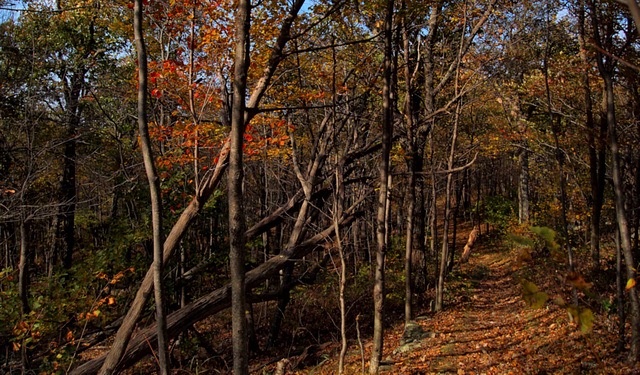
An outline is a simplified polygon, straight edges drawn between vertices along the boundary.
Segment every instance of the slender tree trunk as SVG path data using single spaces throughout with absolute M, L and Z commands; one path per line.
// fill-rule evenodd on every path
M 525 141 L 523 149 L 519 152 L 519 168 L 520 166 L 518 195 L 519 201 L 519 224 L 526 224 L 529 219 L 529 211 L 530 207 L 529 200 L 529 152 L 527 148 L 528 146 Z
M 279 335 L 281 326 L 286 308 L 290 300 L 290 292 L 286 285 L 290 285 L 292 280 L 293 264 L 289 264 L 280 273 L 280 287 L 279 292 L 280 296 L 278 298 L 277 303 L 272 316 L 267 343 L 268 348 L 275 346 Z
M 586 115 L 585 124 L 587 131 L 587 138 L 589 150 L 589 164 L 591 189 L 590 202 L 591 207 L 590 228 L 590 244 L 592 264 L 595 269 L 599 269 L 600 253 L 600 221 L 603 197 L 603 193 L 604 173 L 600 174 L 598 155 L 596 151 L 596 144 L 602 145 L 603 140 L 598 138 L 598 142 L 596 142 L 596 134 L 597 132 L 593 115 L 593 105 L 591 95 L 589 74 L 590 66 L 586 50 L 585 15 L 584 2 L 581 0 L 578 4 L 578 25 L 579 33 L 578 38 L 580 49 L 580 57 L 583 65 L 582 72 L 582 85 L 584 93 L 584 106 Z M 604 154 L 600 152 L 600 157 L 604 159 Z
M 19 273 L 19 296 L 20 300 L 21 314 L 23 317 L 31 311 L 31 309 L 28 300 L 29 278 L 29 265 L 28 232 L 28 223 L 25 218 L 20 220 L 20 250 Z
M 414 245 L 417 242 L 415 234 L 416 202 L 417 198 L 416 189 L 416 181 L 418 162 L 418 151 L 416 146 L 417 138 L 414 127 L 414 121 L 412 99 L 413 92 L 411 79 L 410 62 L 410 43 L 407 28 L 406 14 L 403 18 L 402 27 L 403 48 L 404 66 L 403 70 L 406 88 L 404 106 L 404 114 L 407 136 L 408 153 L 410 158 L 408 162 L 409 174 L 409 184 L 407 188 L 407 196 L 408 204 L 406 224 L 405 269 L 405 323 L 411 321 L 412 317 L 412 301 L 413 287 L 412 276 Z M 402 1 L 402 9 L 406 11 L 406 1 Z
M 168 344 L 163 282 L 163 246 L 164 240 L 162 230 L 162 201 L 160 187 L 160 182 L 155 165 L 148 128 L 147 113 L 147 56 L 143 33 L 143 0 L 136 0 L 134 4 L 134 32 L 138 63 L 138 104 L 137 108 L 140 142 L 145 168 L 150 190 L 153 234 L 154 274 L 154 291 L 158 338 L 158 359 L 161 375 L 167 375 L 169 371 Z
M 636 275 L 634 258 L 632 250 L 631 242 L 624 197 L 623 184 L 620 167 L 619 147 L 617 137 L 614 99 L 613 82 L 612 77 L 606 72 L 600 71 L 605 81 L 605 88 L 607 104 L 607 114 L 609 134 L 609 141 L 612 158 L 611 162 L 614 188 L 616 212 L 621 245 L 625 260 L 627 280 L 635 279 Z M 629 290 L 631 322 L 631 338 L 628 362 L 635 363 L 638 361 L 640 354 L 640 302 L 638 298 L 638 293 L 637 286 L 633 285 Z
M 339 356 L 338 371 L 340 374 L 344 373 L 344 364 L 348 346 L 346 331 L 347 327 L 346 315 L 347 311 L 345 296 L 347 273 L 347 263 L 340 233 L 339 221 L 344 209 L 343 205 L 345 193 L 342 178 L 343 169 L 341 165 L 336 165 L 336 192 L 334 200 L 333 219 L 336 243 L 340 258 L 339 287 L 340 322 L 341 348 Z
M 248 332 L 248 341 L 247 345 L 250 353 L 260 353 L 260 347 L 258 339 L 255 328 L 255 322 L 253 304 L 251 303 L 247 303 L 247 312 L 246 312 Z
M 412 277 L 414 237 L 414 226 L 416 190 L 416 175 L 413 170 L 410 173 L 409 188 L 409 203 L 407 215 L 407 220 L 405 256 L 405 323 L 411 321 L 412 317 L 412 302 L 413 288 Z
M 450 254 L 448 266 L 448 271 L 449 273 L 453 270 L 454 262 L 455 251 L 457 243 L 457 234 L 459 213 L 460 209 L 460 205 L 462 197 L 464 183 L 465 183 L 463 174 L 463 180 L 461 181 L 457 180 L 459 185 L 456 191 L 456 202 L 455 207 L 453 211 L 453 229 L 451 245 L 450 250 Z
M 392 29 L 394 0 L 387 0 L 384 27 L 384 66 L 383 105 L 382 154 L 379 168 L 380 174 L 379 182 L 380 186 L 377 211 L 377 229 L 376 234 L 377 244 L 375 277 L 373 294 L 374 300 L 374 323 L 373 344 L 369 370 L 372 375 L 378 373 L 379 365 L 382 358 L 384 330 L 384 303 L 385 261 L 387 246 L 385 241 L 386 215 L 388 199 L 387 194 L 387 188 L 389 176 L 389 157 L 391 148 L 393 128 L 392 95 L 391 89 L 392 81 L 392 40 L 393 34 Z
M 56 252 L 61 255 L 63 266 L 67 269 L 72 268 L 72 261 L 75 244 L 75 227 L 74 223 L 75 219 L 76 201 L 76 159 L 77 129 L 79 125 L 78 100 L 81 90 L 80 83 L 72 82 L 73 88 L 72 92 L 66 95 L 69 100 L 67 111 L 67 139 L 64 146 L 63 173 L 61 181 L 61 185 L 62 203 L 60 207 L 59 222 L 61 226 L 62 236 L 62 240 L 60 244 L 64 246 L 61 251 Z
M 619 318 L 618 327 L 618 342 L 616 348 L 617 352 L 621 353 L 624 349 L 625 345 L 625 315 L 624 288 L 623 265 L 620 238 L 620 232 L 616 230 L 615 240 L 616 250 L 616 291 L 618 303 L 618 320 Z
M 429 138 L 429 142 L 431 153 L 430 163 L 431 185 L 431 211 L 430 230 L 431 234 L 430 243 L 430 252 L 432 258 L 436 258 L 438 242 L 438 227 L 437 188 L 437 183 L 434 166 L 435 161 L 434 160 L 433 137 L 431 132 Z
M 436 289 L 435 311 L 441 311 L 443 308 L 444 286 L 444 282 L 447 272 L 447 264 L 449 252 L 448 244 L 449 245 L 448 233 L 449 231 L 449 222 L 451 211 L 452 173 L 448 173 L 445 194 L 445 212 L 443 222 L 443 234 L 442 247 L 439 271 Z M 457 130 L 461 105 L 459 102 L 457 106 L 452 135 L 451 147 L 448 162 L 448 170 L 452 169 L 455 155 L 455 146 L 457 138 Z
M 606 61 L 601 52 L 596 51 L 596 60 L 599 72 L 604 82 L 605 88 L 606 112 L 606 119 L 608 130 L 609 147 L 611 151 L 611 164 L 617 223 L 620 236 L 620 242 L 626 266 L 626 276 L 627 280 L 635 279 L 636 275 L 634 256 L 632 250 L 627 215 L 625 207 L 625 201 L 623 181 L 621 174 L 619 146 L 617 137 L 613 75 L 615 64 L 610 58 Z M 634 284 L 629 290 L 631 334 L 630 347 L 628 362 L 634 364 L 638 361 L 640 354 L 640 302 L 638 298 L 638 287 Z M 609 28 L 601 24 L 601 16 L 593 0 L 589 4 L 592 22 L 594 36 L 593 40 L 598 48 L 603 51 L 600 28 L 603 27 L 609 31 Z M 607 35 L 608 40 L 611 41 L 611 35 Z
M 451 210 L 451 204 L 452 184 L 453 172 L 448 172 L 447 177 L 445 196 L 445 213 L 443 223 L 443 241 L 439 273 L 436 288 L 435 311 L 441 311 L 443 308 L 444 282 L 447 272 L 447 262 L 450 249 L 448 249 L 449 241 L 448 235 Z M 452 133 L 450 152 L 447 165 L 449 170 L 453 169 L 453 165 L 455 158 L 455 150 L 457 139 L 460 116 L 462 105 L 461 99 L 457 100 Z M 456 72 L 455 76 L 454 91 L 456 97 L 459 93 L 459 84 L 460 64 L 463 53 L 464 43 L 464 38 L 461 38 L 455 66 Z M 463 30 L 466 29 L 466 14 L 465 14 Z
M 245 218 L 242 187 L 243 179 L 243 148 L 245 100 L 249 59 L 250 37 L 249 38 L 251 5 L 249 0 L 240 0 L 236 13 L 236 35 L 234 79 L 233 86 L 233 100 L 231 122 L 231 141 L 228 182 L 229 210 L 230 258 L 232 301 L 232 319 L 234 370 L 234 375 L 248 375 L 248 371 L 246 305 L 244 260 L 245 256 L 245 239 L 244 234 Z

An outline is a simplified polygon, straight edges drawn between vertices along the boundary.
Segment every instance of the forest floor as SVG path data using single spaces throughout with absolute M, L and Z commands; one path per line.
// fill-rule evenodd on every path
M 401 303 L 392 304 L 386 313 L 383 363 L 381 373 L 396 374 L 640 374 L 640 365 L 630 368 L 625 365 L 626 350 L 617 352 L 618 326 L 614 300 L 615 270 L 610 249 L 603 251 L 602 267 L 596 275 L 585 269 L 581 270 L 586 280 L 595 281 L 592 289 L 596 299 L 579 292 L 580 309 L 589 308 L 594 313 L 593 327 L 590 333 L 584 334 L 577 323 L 570 321 L 568 311 L 552 301 L 558 299 L 571 300 L 571 288 L 566 281 L 566 265 L 558 264 L 536 253 L 523 264 L 512 247 L 507 246 L 504 234 L 492 233 L 480 237 L 474 248 L 469 262 L 455 267 L 447 279 L 444 312 L 429 312 L 428 303 L 432 298 L 433 290 L 416 297 L 415 321 L 424 335 L 407 347 L 403 341 L 405 329 Z M 279 349 L 250 358 L 250 373 L 263 375 L 275 374 L 277 365 L 287 364 L 282 374 L 337 374 L 339 346 L 335 310 L 320 312 L 321 308 L 309 306 L 321 298 L 316 293 L 322 286 L 315 286 L 303 291 L 305 310 L 294 307 L 286 311 L 302 320 L 305 315 L 330 334 L 304 343 L 297 339 L 300 327 L 293 332 L 293 339 L 284 339 Z M 196 371 L 190 366 L 196 358 L 186 358 L 177 373 L 197 373 L 220 374 L 230 373 L 230 339 L 228 313 L 198 324 L 199 330 L 211 334 L 213 351 L 220 354 L 216 359 L 209 356 Z M 360 320 L 362 349 L 356 337 L 354 321 L 349 321 L 348 348 L 345 363 L 345 374 L 366 374 L 368 370 L 371 348 L 371 323 Z M 542 308 L 534 309 L 524 301 L 521 281 L 524 277 L 550 296 Z M 458 247 L 465 243 L 471 229 L 465 222 L 457 236 Z M 155 370 L 152 359 L 129 373 L 149 373 Z M 577 256 L 587 259 L 588 253 L 582 252 Z M 628 340 L 629 327 L 627 323 L 626 331 Z M 309 334 L 311 328 L 302 328 Z
M 596 312 L 592 334 L 584 335 L 576 324 L 569 321 L 567 311 L 550 302 L 540 309 L 533 309 L 526 304 L 521 296 L 520 273 L 514 266 L 515 260 L 513 254 L 491 243 L 481 241 L 475 249 L 469 263 L 461 266 L 450 276 L 447 292 L 450 296 L 445 311 L 434 313 L 426 312 L 415 320 L 429 336 L 415 344 L 411 351 L 398 352 L 405 326 L 400 320 L 386 328 L 383 374 L 421 374 L 444 373 L 471 374 L 616 374 L 640 373 L 640 367 L 630 368 L 624 365 L 624 355 L 616 353 L 617 329 L 614 317 Z M 331 343 L 322 353 L 317 354 L 319 364 L 287 373 L 294 374 L 337 374 L 339 346 Z M 368 373 L 368 368 L 362 369 L 362 357 L 355 338 L 350 339 L 351 344 L 346 359 L 346 374 Z M 369 358 L 371 339 L 364 341 L 365 359 Z M 548 285 L 544 280 L 536 279 L 537 285 Z

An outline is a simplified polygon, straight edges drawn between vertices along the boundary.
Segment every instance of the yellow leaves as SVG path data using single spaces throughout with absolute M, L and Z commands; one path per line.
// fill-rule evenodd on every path
M 636 280 L 634 279 L 629 279 L 627 282 L 626 287 L 624 287 L 628 290 L 632 288 L 636 285 Z

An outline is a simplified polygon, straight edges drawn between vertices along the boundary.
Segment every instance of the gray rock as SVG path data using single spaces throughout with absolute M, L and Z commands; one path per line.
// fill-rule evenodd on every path
M 433 338 L 437 335 L 433 332 L 428 332 L 423 329 L 421 325 L 414 321 L 410 321 L 405 324 L 405 330 L 402 337 L 401 343 L 403 344 L 420 341 L 426 338 Z
M 423 345 L 423 340 L 427 338 L 435 338 L 437 333 L 433 332 L 424 331 L 421 325 L 414 321 L 410 321 L 405 324 L 405 330 L 402 337 L 400 344 L 393 352 L 395 354 L 412 352 L 422 347 Z

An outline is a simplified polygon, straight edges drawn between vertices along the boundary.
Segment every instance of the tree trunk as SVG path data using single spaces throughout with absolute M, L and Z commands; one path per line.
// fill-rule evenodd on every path
M 269 336 L 267 342 L 267 347 L 270 348 L 274 347 L 280 334 L 280 330 L 286 308 L 290 300 L 290 290 L 286 287 L 292 282 L 293 264 L 289 264 L 280 271 L 280 280 L 279 295 L 276 306 L 274 309 L 269 330 Z
M 417 199 L 416 188 L 417 184 L 416 182 L 419 164 L 418 161 L 417 136 L 414 126 L 414 121 L 412 99 L 413 92 L 411 79 L 410 60 L 410 43 L 407 28 L 407 21 L 406 16 L 403 16 L 402 29 L 404 66 L 403 70 L 406 88 L 404 106 L 404 114 L 407 136 L 407 146 L 409 159 L 407 165 L 410 173 L 407 191 L 408 209 L 407 207 L 406 230 L 405 263 L 405 323 L 411 321 L 412 317 L 412 298 L 413 290 L 412 274 L 414 251 L 414 244 L 419 243 L 420 238 L 416 238 L 415 232 L 416 204 Z M 406 2 L 402 1 L 402 11 L 406 10 Z
M 66 96 L 69 100 L 67 108 L 67 124 L 66 131 L 67 139 L 64 146 L 63 173 L 61 181 L 61 195 L 62 202 L 60 207 L 59 220 L 61 227 L 62 235 L 62 239 L 59 243 L 65 247 L 55 253 L 61 254 L 63 267 L 69 270 L 72 266 L 72 261 L 75 244 L 75 229 L 74 225 L 76 205 L 76 145 L 77 129 L 79 125 L 78 101 L 81 90 L 81 83 L 72 82 L 72 91 Z
M 345 294 L 347 274 L 347 264 L 345 255 L 345 251 L 340 234 L 339 220 L 342 215 L 345 192 L 342 178 L 343 168 L 339 164 L 336 168 L 336 192 L 334 200 L 333 220 L 336 244 L 340 258 L 339 285 L 340 324 L 341 348 L 339 356 L 338 371 L 340 374 L 344 373 L 344 367 L 345 357 L 348 346 L 346 333 L 347 325 L 346 317 L 347 309 L 345 298 Z
M 246 309 L 245 277 L 244 268 L 245 252 L 245 239 L 244 234 L 245 218 L 242 187 L 244 174 L 243 169 L 243 148 L 245 99 L 249 61 L 250 35 L 249 37 L 251 6 L 249 0 L 240 0 L 236 13 L 236 39 L 234 68 L 233 99 L 231 122 L 231 142 L 228 180 L 230 263 L 232 299 L 233 366 L 235 375 L 248 375 L 248 363 Z
M 616 348 L 617 352 L 621 353 L 624 349 L 625 345 L 625 318 L 626 320 L 625 311 L 624 293 L 625 283 L 623 273 L 624 272 L 623 267 L 620 239 L 620 232 L 616 230 L 615 240 L 616 250 L 616 295 L 618 302 L 618 320 L 619 318 L 618 327 L 618 342 Z
M 604 174 L 599 167 L 598 156 L 604 161 L 603 145 L 604 141 L 601 137 L 596 137 L 597 130 L 593 116 L 593 107 L 591 95 L 589 74 L 590 66 L 586 50 L 585 15 L 584 2 L 581 0 L 578 4 L 578 38 L 580 49 L 580 57 L 583 65 L 582 72 L 582 85 L 584 93 L 584 107 L 586 115 L 585 124 L 587 131 L 587 139 L 589 150 L 589 162 L 591 193 L 589 202 L 591 206 L 590 227 L 590 243 L 592 264 L 595 269 L 599 269 L 600 253 L 600 220 L 603 200 Z M 598 155 L 597 148 L 601 151 Z
M 568 236 L 567 205 L 566 188 L 566 180 L 564 170 L 564 156 L 559 144 L 558 127 L 559 118 L 555 122 L 555 115 L 553 112 L 551 97 L 551 92 L 549 84 L 549 74 L 548 67 L 551 50 L 550 33 L 549 16 L 547 13 L 547 32 L 543 62 L 543 73 L 545 80 L 545 84 L 547 111 L 549 124 L 554 138 L 556 159 L 560 176 L 559 186 L 560 190 L 562 232 L 567 250 L 569 265 L 569 271 L 573 272 L 575 268 L 573 252 L 571 246 Z M 577 289 L 573 287 L 574 304 L 578 305 Z
M 392 143 L 393 123 L 392 93 L 391 89 L 392 81 L 392 40 L 393 34 L 392 29 L 394 0 L 387 0 L 384 27 L 384 49 L 383 96 L 382 153 L 379 169 L 380 179 L 379 178 L 380 189 L 378 198 L 376 240 L 377 240 L 375 277 L 373 294 L 374 300 L 374 327 L 372 351 L 369 370 L 370 374 L 378 373 L 379 365 L 382 358 L 384 329 L 383 325 L 384 313 L 384 306 L 385 260 L 387 248 L 387 243 L 385 242 L 387 222 L 388 218 L 386 214 L 388 201 L 387 190 L 389 175 L 389 157 Z
M 449 251 L 448 247 L 449 243 L 448 235 L 449 229 L 449 223 L 451 211 L 452 179 L 453 173 L 448 173 L 445 194 L 445 212 L 443 222 L 442 249 L 441 254 L 439 271 L 436 289 L 435 312 L 443 310 L 444 285 L 444 281 L 446 277 L 448 267 L 447 266 Z M 458 102 L 454 123 L 450 152 L 448 162 L 448 168 L 450 171 L 453 167 L 453 163 L 455 155 L 455 146 L 457 138 L 457 130 L 459 118 L 460 106 L 462 106 Z
M 519 224 L 526 224 L 529 219 L 529 210 L 530 206 L 529 201 L 529 152 L 527 148 L 528 146 L 525 141 L 523 149 L 519 152 L 519 168 L 520 166 L 518 195 L 519 201 Z
M 611 164 L 617 223 L 620 236 L 620 242 L 626 266 L 626 276 L 627 280 L 635 279 L 636 274 L 634 258 L 632 250 L 625 203 L 623 179 L 621 175 L 619 148 L 617 137 L 613 75 L 615 64 L 610 57 L 606 60 L 601 52 L 597 50 L 596 57 L 599 72 L 605 84 L 606 116 L 608 130 L 609 146 L 611 153 Z M 629 288 L 631 335 L 628 363 L 634 364 L 638 361 L 640 354 L 640 302 L 638 298 L 638 287 L 634 285 Z M 593 39 L 599 50 L 603 50 L 600 29 L 601 25 L 600 20 L 600 15 L 593 0 L 589 0 L 594 35 Z
M 154 294 L 155 300 L 158 342 L 158 363 L 161 375 L 167 375 L 169 371 L 168 345 L 163 280 L 163 250 L 162 215 L 162 201 L 160 187 L 160 182 L 156 169 L 153 154 L 151 148 L 151 141 L 148 128 L 147 111 L 147 55 L 143 32 L 143 0 L 135 0 L 134 7 L 134 32 L 138 63 L 138 100 L 137 111 L 141 150 L 143 155 L 144 165 L 149 185 L 151 201 L 153 236 L 153 254 L 154 258 L 153 267 Z
M 606 72 L 600 72 L 605 82 L 605 88 L 607 104 L 607 115 L 609 134 L 609 141 L 612 158 L 612 162 L 611 160 L 615 200 L 616 214 L 621 245 L 625 260 L 627 280 L 635 279 L 636 275 L 634 258 L 631 243 L 624 196 L 623 184 L 620 167 L 619 147 L 617 139 L 613 83 L 612 77 Z M 634 364 L 638 361 L 640 353 L 640 302 L 638 298 L 638 290 L 636 284 L 629 289 L 631 324 L 631 338 L 628 362 Z
M 31 309 L 28 300 L 29 278 L 29 265 L 28 232 L 28 222 L 22 218 L 20 222 L 20 250 L 19 273 L 19 296 L 20 300 L 21 314 L 23 317 L 31 311 Z

